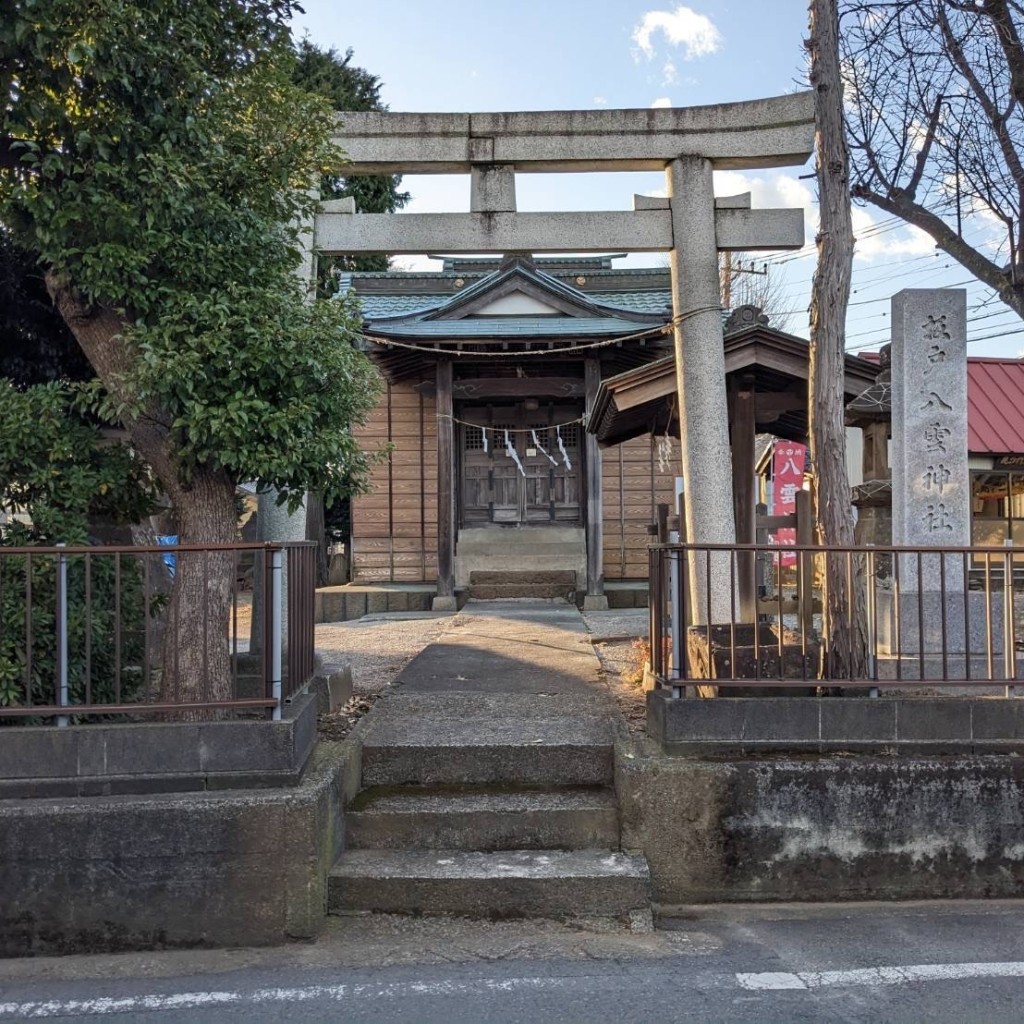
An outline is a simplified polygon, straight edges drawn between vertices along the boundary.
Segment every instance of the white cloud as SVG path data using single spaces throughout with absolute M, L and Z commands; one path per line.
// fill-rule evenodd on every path
M 607 105 L 608 101 L 606 97 L 600 96 L 595 96 L 592 101 L 595 106 L 603 106 Z
M 635 28 L 632 39 L 648 59 L 652 59 L 654 54 L 652 38 L 657 32 L 662 32 L 670 44 L 684 48 L 684 59 L 689 60 L 714 53 L 720 48 L 722 38 L 716 27 L 710 19 L 681 4 L 673 11 L 647 11 Z
M 662 76 L 662 81 L 664 85 L 671 85 L 676 83 L 678 79 L 678 74 L 676 66 L 672 60 L 668 60 L 663 67 Z
M 672 107 L 672 103 L 670 97 L 658 97 L 649 105 L 653 108 L 668 108 Z
M 929 235 L 920 229 L 912 226 L 900 226 L 893 229 L 878 232 L 877 221 L 870 210 L 854 206 L 850 212 L 855 240 L 854 258 L 870 261 L 881 257 L 916 256 L 931 254 L 935 249 L 935 242 Z

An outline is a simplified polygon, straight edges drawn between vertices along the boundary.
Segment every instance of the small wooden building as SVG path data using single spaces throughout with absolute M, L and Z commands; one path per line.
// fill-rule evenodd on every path
M 342 282 L 361 297 L 364 315 L 364 347 L 386 378 L 386 394 L 358 436 L 368 446 L 393 445 L 389 459 L 374 471 L 370 494 L 352 499 L 352 582 L 436 582 L 439 597 L 448 598 L 476 572 L 575 571 L 577 585 L 600 607 L 605 582 L 645 578 L 647 531 L 659 503 L 673 501 L 678 460 L 656 436 L 664 425 L 653 421 L 620 446 L 602 451 L 585 426 L 602 381 L 671 353 L 669 269 L 618 269 L 613 257 L 543 258 L 515 255 L 502 259 L 448 259 L 440 272 L 351 273 Z
M 754 306 L 742 306 L 731 312 L 725 322 L 724 341 L 737 540 L 740 544 L 755 542 L 754 510 L 759 498 L 755 460 L 757 435 L 763 434 L 807 444 L 808 437 L 809 348 L 806 340 L 771 327 L 767 316 Z M 648 422 L 667 423 L 668 431 L 679 432 L 675 416 L 676 376 L 674 360 L 668 357 L 617 376 L 603 383 L 589 427 L 603 445 L 615 446 L 629 439 Z M 873 384 L 878 365 L 852 354 L 845 357 L 844 392 L 849 400 Z

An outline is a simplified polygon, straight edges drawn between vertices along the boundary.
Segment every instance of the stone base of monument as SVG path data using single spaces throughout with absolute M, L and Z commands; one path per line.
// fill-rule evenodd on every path
M 886 684 L 897 682 L 944 697 L 984 696 L 1003 695 L 1007 685 L 1018 686 L 1014 679 L 1019 680 L 1022 694 L 1024 694 L 1024 656 L 1018 654 L 1016 658 L 1016 676 L 1007 673 L 1004 656 L 999 652 L 989 659 L 987 655 L 972 654 L 969 659 L 965 654 L 925 655 L 877 656 L 875 664 L 878 684 L 887 694 Z M 964 685 L 946 685 L 944 680 L 964 681 Z
M 816 637 L 802 642 L 801 633 L 786 628 L 780 637 L 777 624 L 762 623 L 757 625 L 736 623 L 690 626 L 687 632 L 687 652 L 691 678 L 696 685 L 697 695 L 702 697 L 813 696 L 817 691 L 816 678 L 819 659 L 819 644 Z M 760 685 L 748 687 L 720 687 L 713 684 L 702 684 L 696 681 L 717 679 L 809 680 L 806 687 Z
M 879 591 L 876 600 L 877 653 L 882 656 L 904 656 L 917 658 L 923 654 L 927 662 L 938 658 L 940 678 L 942 655 L 959 655 L 959 663 L 964 666 L 966 654 L 986 660 L 989 653 L 997 660 L 1003 658 L 1004 636 L 1004 622 L 1003 593 L 987 594 L 980 591 L 968 591 L 956 593 L 924 590 L 918 592 L 904 591 L 897 600 L 892 592 Z

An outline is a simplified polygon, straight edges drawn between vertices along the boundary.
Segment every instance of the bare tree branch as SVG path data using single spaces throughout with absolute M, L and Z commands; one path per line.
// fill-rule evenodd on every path
M 847 90 L 845 117 L 852 158 L 853 196 L 926 231 L 944 251 L 997 293 L 1002 301 L 1024 319 L 1024 48 L 1021 41 L 1024 17 L 1021 0 L 842 0 L 842 71 Z M 963 231 L 964 219 L 984 214 Z
M 1014 286 L 1005 272 L 958 236 L 941 218 L 898 192 L 891 197 L 870 192 L 860 185 L 852 190 L 854 198 L 868 201 L 882 210 L 924 230 L 935 239 L 937 245 L 959 262 L 980 281 L 995 290 L 1002 301 L 1024 319 L 1024 288 Z

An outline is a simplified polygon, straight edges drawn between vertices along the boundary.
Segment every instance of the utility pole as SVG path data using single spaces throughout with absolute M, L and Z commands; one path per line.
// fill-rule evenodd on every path
M 767 279 L 769 272 L 767 263 L 763 264 L 761 271 L 756 269 L 752 260 L 749 267 L 743 267 L 741 259 L 733 263 L 733 251 L 723 250 L 720 268 L 721 290 L 721 299 L 723 308 L 728 311 L 732 309 L 733 279 L 743 274 L 763 277 Z

